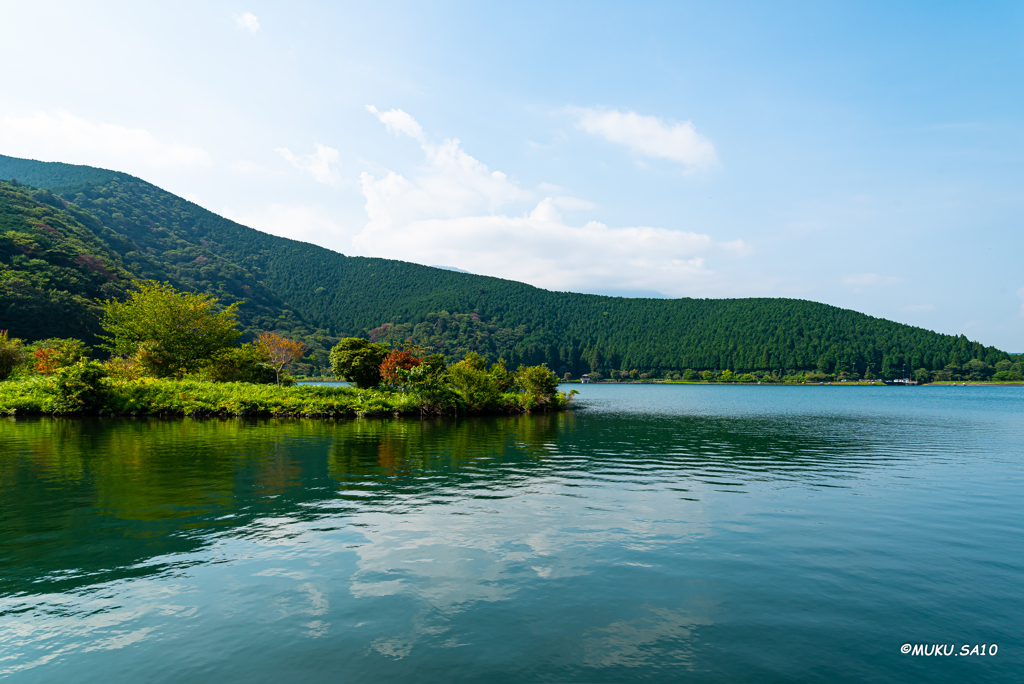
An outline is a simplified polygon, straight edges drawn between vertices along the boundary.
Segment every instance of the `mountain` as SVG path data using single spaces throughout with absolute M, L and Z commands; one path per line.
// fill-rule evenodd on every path
M 97 298 L 123 298 L 134 275 L 126 269 L 119 255 L 109 249 L 93 230 L 103 230 L 92 217 L 66 208 L 60 198 L 48 191 L 29 192 L 26 188 L 0 182 L 0 330 L 9 328 L 13 335 L 33 339 L 52 337 L 79 337 L 90 341 L 99 330 Z
M 694 299 L 627 298 L 548 291 L 513 281 L 387 259 L 346 256 L 314 245 L 269 235 L 235 223 L 131 175 L 97 168 L 0 156 L 0 176 L 39 189 L 15 191 L 74 219 L 77 231 L 88 230 L 97 258 L 137 277 L 169 281 L 179 288 L 201 290 L 229 302 L 243 300 L 239 318 L 249 333 L 274 329 L 301 338 L 317 350 L 315 365 L 326 366 L 326 351 L 338 337 L 358 335 L 400 343 L 409 337 L 456 357 L 473 348 L 492 359 L 502 356 L 513 364 L 546 362 L 558 372 L 582 373 L 592 369 L 779 369 L 864 370 L 869 363 L 876 371 L 899 367 L 938 369 L 977 358 L 990 364 L 1009 357 L 1005 352 L 973 342 L 815 302 L 778 298 Z M 29 271 L 24 253 L 19 258 L 5 242 L 5 278 L 24 278 Z M 40 334 L 24 332 L 14 318 L 0 322 L 22 338 Z M 0 311 L 12 310 L 6 294 L 1 294 Z

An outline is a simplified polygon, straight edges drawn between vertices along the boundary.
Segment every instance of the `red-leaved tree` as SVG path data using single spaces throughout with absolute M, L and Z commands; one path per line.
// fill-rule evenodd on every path
M 380 370 L 382 381 L 388 385 L 399 386 L 403 384 L 402 370 L 407 370 L 422 365 L 422 359 L 418 358 L 408 351 L 402 350 L 395 350 L 386 355 L 380 366 Z

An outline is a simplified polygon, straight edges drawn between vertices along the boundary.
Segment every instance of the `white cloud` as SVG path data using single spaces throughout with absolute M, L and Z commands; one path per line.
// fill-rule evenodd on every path
M 874 273 L 865 273 L 861 274 L 854 274 L 841 277 L 841 284 L 848 286 L 859 286 L 891 285 L 900 282 L 900 279 L 894 276 L 884 276 Z
M 26 117 L 9 116 L 0 120 L 0 146 L 5 154 L 38 159 L 87 164 L 132 172 L 139 167 L 146 169 L 187 168 L 210 166 L 213 159 L 204 149 L 179 143 L 164 142 L 145 129 L 124 127 L 116 124 L 90 122 L 63 110 L 57 110 L 52 113 L 38 112 Z
M 333 220 L 326 210 L 318 206 L 288 205 L 274 203 L 265 210 L 258 212 L 240 212 L 228 207 L 223 208 L 219 213 L 223 216 L 239 223 L 270 234 L 319 245 L 344 253 L 350 253 L 349 232 Z
M 717 159 L 715 148 L 709 140 L 698 133 L 691 121 L 667 123 L 659 117 L 641 115 L 631 111 L 608 110 L 580 108 L 569 110 L 578 116 L 577 127 L 585 132 L 602 137 L 611 142 L 626 146 L 636 154 L 657 158 L 664 158 L 679 162 L 691 169 L 705 168 L 714 164 Z
M 250 12 L 245 12 L 245 13 L 233 15 L 233 18 L 238 28 L 254 34 L 259 30 L 259 22 L 257 17 Z
M 421 126 L 415 120 L 412 116 L 400 109 L 393 109 L 386 112 L 379 112 L 374 105 L 366 105 L 366 109 L 377 117 L 381 122 L 385 124 L 389 132 L 396 134 L 403 133 L 422 143 L 425 142 L 425 137 Z
M 677 297 L 703 287 L 714 274 L 707 266 L 708 256 L 745 254 L 750 248 L 740 240 L 722 244 L 703 234 L 645 226 L 614 228 L 593 220 L 579 227 L 566 224 L 559 210 L 586 210 L 594 207 L 590 202 L 562 194 L 538 200 L 499 172 L 494 171 L 462 150 L 458 140 L 448 139 L 438 146 L 427 142 L 420 126 L 406 113 L 389 120 L 374 109 L 369 110 L 391 129 L 419 140 L 427 162 L 408 177 L 392 172 L 380 178 L 364 172 L 360 177 L 369 223 L 352 241 L 359 253 L 431 264 L 456 264 L 473 272 L 514 279 L 553 289 L 657 290 Z M 507 210 L 528 202 L 530 209 L 518 216 Z
M 310 173 L 317 182 L 329 185 L 336 185 L 340 179 L 338 172 L 331 167 L 338 162 L 340 155 L 338 150 L 316 142 L 316 151 L 312 154 L 300 156 L 294 154 L 287 148 L 276 148 L 275 152 L 281 155 L 296 168 Z

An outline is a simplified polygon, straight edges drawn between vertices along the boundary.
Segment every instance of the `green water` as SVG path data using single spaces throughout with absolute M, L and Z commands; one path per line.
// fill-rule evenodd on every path
M 562 414 L 461 420 L 138 420 L 0 419 L 0 677 L 13 682 L 624 682 L 629 681 L 1018 682 L 1024 669 L 1024 390 L 1017 388 L 887 388 L 592 385 L 582 387 L 582 410 Z M 998 645 L 995 656 L 914 656 L 900 653 L 902 644 Z

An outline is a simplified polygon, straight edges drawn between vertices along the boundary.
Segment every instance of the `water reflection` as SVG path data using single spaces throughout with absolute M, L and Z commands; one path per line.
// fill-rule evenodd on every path
M 885 543 L 886 553 L 941 559 L 935 529 L 928 546 L 888 524 L 934 503 L 913 497 L 922 472 L 940 483 L 956 482 L 965 464 L 985 462 L 992 477 L 975 488 L 987 519 L 947 498 L 927 526 L 970 528 L 975 545 L 996 537 L 991 526 L 1013 509 L 999 489 L 1020 482 L 1021 420 L 1014 401 L 994 411 L 990 403 L 908 407 L 903 396 L 838 409 L 828 401 L 806 404 L 803 396 L 771 411 L 755 405 L 728 408 L 702 395 L 668 410 L 649 395 L 610 406 L 591 393 L 587 410 L 559 414 L 455 420 L 0 420 L 0 674 L 36 671 L 59 679 L 65 665 L 128 663 L 151 675 L 159 664 L 178 681 L 189 673 L 168 654 L 187 646 L 193 678 L 295 676 L 296 658 L 324 663 L 307 678 L 330 680 L 330 663 L 345 662 L 354 679 L 440 677 L 458 664 L 475 663 L 466 679 L 622 678 L 641 670 L 647 677 L 707 669 L 716 629 L 770 630 L 779 615 L 804 603 L 809 586 L 824 593 L 848 567 L 833 560 L 845 550 Z M 1003 550 L 985 586 L 1004 586 L 1022 570 Z M 858 589 L 864 596 L 901 582 L 883 573 Z M 998 544 L 1011 546 L 1021 533 L 1002 527 Z M 901 597 L 883 592 L 875 597 L 887 607 Z M 1011 612 L 1017 604 L 1005 601 L 986 610 Z
M 946 423 L 919 425 L 912 439 L 894 442 L 884 423 L 832 416 L 730 417 L 568 413 L 472 419 L 318 421 L 314 420 L 136 420 L 0 419 L 0 463 L 0 543 L 6 562 L 0 592 L 17 591 L 20 584 L 51 578 L 66 590 L 77 576 L 90 583 L 100 575 L 132 577 L 147 558 L 196 550 L 210 540 L 203 532 L 237 528 L 244 535 L 253 521 L 359 514 L 403 515 L 434 506 L 473 500 L 478 509 L 466 534 L 476 537 L 489 500 L 542 492 L 547 484 L 557 487 L 563 496 L 588 496 L 595 490 L 611 486 L 624 491 L 673 492 L 681 498 L 696 500 L 707 490 L 743 492 L 753 481 L 788 481 L 817 486 L 845 486 L 868 469 L 923 455 L 940 456 L 951 432 Z M 958 432 L 958 457 L 980 445 Z

